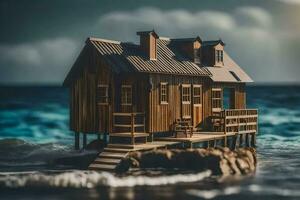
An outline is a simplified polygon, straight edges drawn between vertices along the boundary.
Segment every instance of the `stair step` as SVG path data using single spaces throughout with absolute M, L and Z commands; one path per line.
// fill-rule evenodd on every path
M 132 150 L 132 149 L 119 148 L 115 148 L 109 147 L 108 148 L 104 148 L 104 151 L 107 152 L 115 152 L 126 153 Z
M 107 152 L 103 151 L 105 152 L 100 153 L 98 157 L 102 157 L 115 158 L 124 158 L 126 156 L 127 152 L 125 153 L 121 153 Z
M 115 148 L 128 149 L 132 149 L 136 146 L 133 145 L 127 144 L 108 144 L 108 148 Z
M 132 137 L 132 133 L 128 132 L 120 132 L 118 133 L 110 133 L 109 136 L 112 137 L 127 137 L 131 138 Z M 137 138 L 138 137 L 148 137 L 149 135 L 148 133 L 140 132 L 135 132 L 133 135 L 133 137 Z
M 88 168 L 91 170 L 105 170 L 103 171 L 108 170 L 114 170 L 116 167 L 116 165 L 103 164 L 99 164 L 94 163 L 90 164 Z
M 93 163 L 97 164 L 96 163 L 100 164 L 101 163 L 112 164 L 116 164 L 120 163 L 121 159 L 106 158 L 102 158 L 104 157 L 101 158 L 99 157 L 95 159 Z

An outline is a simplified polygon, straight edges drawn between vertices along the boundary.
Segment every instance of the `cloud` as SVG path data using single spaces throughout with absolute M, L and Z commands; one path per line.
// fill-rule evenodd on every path
M 294 5 L 300 5 L 300 0 L 277 0 L 283 3 Z
M 268 11 L 259 7 L 247 6 L 235 8 L 230 12 L 225 12 L 213 10 L 207 10 L 195 12 L 180 9 L 178 10 L 162 10 L 155 8 L 140 8 L 136 10 L 126 11 L 115 11 L 102 15 L 94 25 L 93 29 L 100 37 L 109 39 L 138 42 L 138 38 L 135 34 L 135 31 L 155 29 L 160 36 L 175 37 L 194 37 L 198 35 L 205 40 L 222 38 L 226 44 L 226 51 L 257 81 L 297 81 L 300 71 L 298 67 L 290 67 L 290 65 L 296 66 L 298 62 L 291 61 L 287 37 L 291 35 L 297 35 L 293 40 L 298 41 L 298 35 L 276 27 L 271 15 Z M 0 62 L 1 64 L 0 83 L 15 82 L 42 82 L 61 83 L 64 79 L 66 74 L 75 60 L 85 41 L 72 39 L 67 37 L 63 38 L 60 37 L 27 43 L 8 45 L 0 44 Z M 282 73 L 283 65 L 285 73 Z
M 248 6 L 250 7 L 241 7 L 236 9 L 235 11 L 235 15 L 234 17 L 238 24 L 242 26 L 248 26 L 259 27 L 264 28 L 273 26 L 272 25 L 272 16 L 265 10 L 261 8 L 256 7 L 252 7 Z
M 76 53 L 77 53 L 80 47 L 77 42 L 71 39 L 67 38 L 57 38 L 53 39 L 50 39 L 28 43 L 12 45 L 0 45 L 0 63 L 2 63 L 1 68 L 5 68 L 4 73 L 0 73 L 0 82 L 8 82 L 13 81 L 17 79 L 21 82 L 61 82 L 70 66 L 74 61 Z
M 227 44 L 226 49 L 239 64 L 246 69 L 253 78 L 258 81 L 267 81 L 272 79 L 271 76 L 266 76 L 266 74 L 271 75 L 276 78 L 288 78 L 278 74 L 282 65 L 281 60 L 280 44 L 276 35 L 273 30 L 273 22 L 270 13 L 263 9 L 258 7 L 239 7 L 230 13 L 210 10 L 195 12 L 189 12 L 185 10 L 174 10 L 166 11 L 155 8 L 141 8 L 134 11 L 126 12 L 111 12 L 101 17 L 97 25 L 102 36 L 114 39 L 118 39 L 124 41 L 137 41 L 138 37 L 133 33 L 138 30 L 150 30 L 153 28 L 162 36 L 175 37 L 189 37 L 199 35 L 203 39 L 218 39 L 220 36 Z

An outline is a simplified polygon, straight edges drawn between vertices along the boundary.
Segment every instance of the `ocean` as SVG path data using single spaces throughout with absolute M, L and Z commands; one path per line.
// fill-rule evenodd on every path
M 69 119 L 68 102 L 68 90 L 60 87 L 39 87 L 0 87 L 0 199 L 144 199 L 225 199 L 264 199 L 300 199 L 300 86 L 248 86 L 247 91 L 247 108 L 259 108 L 259 130 L 257 141 L 258 166 L 255 174 L 247 176 L 220 177 L 212 176 L 210 171 L 197 172 L 187 171 L 171 171 L 157 170 L 137 171 L 120 176 L 107 173 L 92 172 L 84 170 L 87 161 L 96 155 L 96 151 L 75 151 L 73 147 L 73 135 L 68 128 Z M 96 138 L 89 137 L 90 141 Z

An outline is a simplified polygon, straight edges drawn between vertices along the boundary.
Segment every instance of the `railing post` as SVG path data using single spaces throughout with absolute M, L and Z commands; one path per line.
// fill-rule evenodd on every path
M 226 122 L 227 124 L 226 119 L 227 114 L 226 116 L 226 110 L 224 109 L 223 117 L 224 123 L 224 133 L 226 136 Z
M 134 139 L 134 130 L 135 132 L 134 128 L 135 130 L 134 123 L 135 123 L 134 120 L 135 122 L 134 117 L 134 113 L 131 113 L 131 137 L 132 141 L 131 142 L 133 146 L 135 142 Z
M 146 125 L 145 113 L 142 114 L 143 118 L 143 123 L 144 127 L 143 125 L 144 129 L 144 133 L 146 133 L 145 123 Z

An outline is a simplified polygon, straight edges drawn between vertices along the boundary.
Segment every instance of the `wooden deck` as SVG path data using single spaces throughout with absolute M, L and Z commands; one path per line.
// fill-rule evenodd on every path
M 223 146 L 227 146 L 227 138 L 230 137 L 235 137 L 235 141 L 237 142 L 237 138 L 240 137 L 244 138 L 245 142 L 249 144 L 246 145 L 250 146 L 251 141 L 251 145 L 255 146 L 255 142 L 256 132 L 242 132 L 236 133 L 232 132 L 224 134 L 223 132 L 196 132 L 198 133 L 194 133 L 192 137 L 164 137 L 156 138 L 156 141 L 165 141 L 176 142 L 187 143 L 190 148 L 192 148 L 194 143 L 208 142 L 213 141 L 215 145 L 217 140 L 222 140 L 223 142 Z

